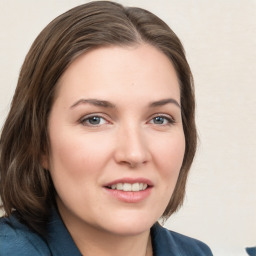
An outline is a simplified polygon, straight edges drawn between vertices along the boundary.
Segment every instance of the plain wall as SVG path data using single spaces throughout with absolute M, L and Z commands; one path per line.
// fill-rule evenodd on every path
M 256 0 L 196 0 L 192 1 L 180 0 L 121 0 L 117 2 L 127 5 L 143 7 L 153 12 L 162 18 L 176 33 L 183 43 L 194 75 L 197 101 L 197 121 L 200 140 L 197 156 L 188 180 L 187 193 L 183 207 L 164 224 L 168 228 L 199 239 L 204 241 L 212 248 L 214 255 L 232 256 L 246 255 L 244 247 L 256 245 L 256 106 Z M 0 0 L 0 55 L 0 126 L 2 126 L 8 111 L 12 96 L 14 92 L 20 67 L 32 42 L 43 27 L 58 15 L 72 7 L 88 1 L 68 0 L 46 0 L 42 1 L 28 0 Z

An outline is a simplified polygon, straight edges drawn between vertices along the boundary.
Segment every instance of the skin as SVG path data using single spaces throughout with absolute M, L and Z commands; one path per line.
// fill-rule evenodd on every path
M 185 149 L 185 141 L 181 117 L 179 84 L 173 65 L 165 55 L 154 47 L 144 43 L 128 47 L 111 46 L 93 50 L 78 57 L 63 74 L 57 86 L 56 98 L 50 113 L 48 129 L 50 141 L 50 151 L 49 156 L 43 158 L 43 167 L 49 170 L 57 193 L 57 204 L 62 218 L 70 233 L 82 254 L 89 255 L 152 255 L 150 236 L 150 228 L 162 215 L 172 195 L 182 163 Z M 138 202 L 125 202 L 114 197 L 106 191 L 105 185 L 117 179 L 125 178 L 148 178 L 152 183 L 151 191 L 148 196 Z M 110 102 L 111 106 L 100 106 L 90 101 L 92 99 Z M 171 99 L 168 103 L 158 102 L 166 99 Z M 90 100 L 85 102 L 81 99 Z

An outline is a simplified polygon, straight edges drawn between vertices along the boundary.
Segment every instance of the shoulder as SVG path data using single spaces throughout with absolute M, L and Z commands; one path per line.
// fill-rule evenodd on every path
M 209 247 L 203 242 L 193 238 L 171 231 L 168 230 L 168 231 L 177 245 L 182 246 L 183 250 L 186 251 L 194 252 L 195 255 L 212 255 L 212 253 Z
M 4 217 L 0 218 L 0 256 L 9 256 L 14 255 L 23 256 L 37 256 L 42 255 L 46 256 L 51 254 L 50 253 L 47 245 L 41 237 L 35 233 L 29 230 L 27 226 L 19 222 L 13 215 L 9 217 Z
M 155 244 L 156 255 L 173 255 L 196 256 L 211 256 L 213 255 L 209 247 L 204 243 L 198 240 L 178 233 L 167 229 L 160 226 L 161 225 L 157 223 L 152 227 L 153 248 Z

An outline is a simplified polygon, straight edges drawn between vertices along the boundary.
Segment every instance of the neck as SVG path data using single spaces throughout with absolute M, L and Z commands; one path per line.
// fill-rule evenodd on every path
M 118 256 L 122 255 L 129 256 L 152 256 L 152 249 L 150 235 L 149 231 L 142 234 L 130 236 L 125 236 L 111 235 L 106 232 L 92 232 L 88 230 L 81 235 L 81 232 L 76 232 L 78 233 L 71 234 L 74 240 L 82 255 L 87 256 L 97 255 L 106 256 Z
M 127 256 L 131 255 L 142 256 L 148 256 L 152 255 L 150 232 L 149 230 L 140 234 L 132 235 L 121 235 L 109 233 L 109 232 L 97 229 L 88 225 L 78 226 L 80 227 L 73 226 L 69 226 L 68 228 L 74 241 L 79 249 L 82 255 L 87 256 L 95 255 L 108 256 L 118 256 L 123 255 Z

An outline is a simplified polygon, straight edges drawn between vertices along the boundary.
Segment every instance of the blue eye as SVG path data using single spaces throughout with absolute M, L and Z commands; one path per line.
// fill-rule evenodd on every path
M 173 124 L 174 122 L 174 120 L 168 117 L 164 116 L 158 116 L 154 117 L 154 118 L 150 120 L 150 124 L 151 123 L 158 125 L 162 125 Z
M 163 117 L 160 116 L 153 118 L 153 122 L 156 124 L 165 124 L 163 123 L 167 120 Z
M 86 126 L 98 126 L 106 123 L 107 122 L 103 117 L 97 116 L 92 116 L 84 118 L 81 121 L 82 124 Z

